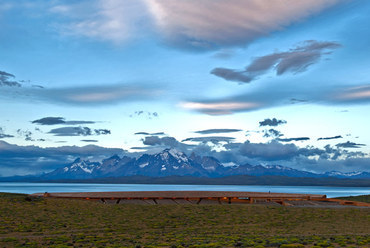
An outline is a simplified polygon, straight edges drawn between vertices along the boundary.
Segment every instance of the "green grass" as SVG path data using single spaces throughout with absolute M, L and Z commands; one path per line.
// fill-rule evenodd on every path
M 358 196 L 353 196 L 343 197 L 339 197 L 336 199 L 340 199 L 352 201 L 356 201 L 370 203 L 370 195 L 362 195 Z
M 23 195 L 0 194 L 0 247 L 136 247 L 283 247 L 287 248 L 316 247 L 370 247 L 370 208 L 297 208 L 274 206 L 242 205 L 107 205 L 91 201 L 55 199 L 30 199 Z

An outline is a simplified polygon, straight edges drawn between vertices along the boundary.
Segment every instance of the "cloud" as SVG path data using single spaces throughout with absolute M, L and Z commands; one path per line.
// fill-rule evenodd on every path
M 206 130 L 195 131 L 194 133 L 203 134 L 210 134 L 227 133 L 231 133 L 243 131 L 240 129 L 208 129 Z
M 330 140 L 344 138 L 340 135 L 336 136 L 330 137 L 321 137 L 317 139 L 318 141 L 321 140 Z
M 133 134 L 138 135 L 145 135 L 158 136 L 165 135 L 165 133 L 163 132 L 150 133 L 146 132 L 137 132 Z
M 149 84 L 145 83 L 124 83 L 119 84 L 107 84 L 96 86 L 75 87 L 61 88 L 56 88 L 24 87 L 16 92 L 9 90 L 6 92 L 0 92 L 1 93 L 8 97 L 18 97 L 51 103 L 74 105 L 85 105 L 89 106 L 104 105 L 125 102 L 130 102 L 152 100 L 163 94 L 163 91 L 160 86 L 154 83 Z M 8 79 L 10 77 L 14 77 L 14 75 L 1 71 L 0 72 L 0 86 L 6 85 L 7 86 L 19 86 L 11 83 Z M 147 112 L 148 118 L 157 117 L 159 116 L 157 112 Z M 72 120 L 68 124 L 74 125 Z M 62 117 L 53 117 L 57 119 Z M 87 123 L 79 123 L 83 125 Z M 13 95 L 10 96 L 11 92 Z
M 141 1 L 133 0 L 127 0 L 123 1 L 117 0 L 99 0 L 97 1 L 79 1 L 72 3 L 55 5 L 49 10 L 51 13 L 60 15 L 67 19 L 67 23 L 55 25 L 56 29 L 63 35 L 81 37 L 85 37 L 98 40 L 111 42 L 115 44 L 122 44 L 127 40 L 135 37 L 138 33 L 138 27 L 144 28 L 146 22 L 144 19 L 148 17 L 146 13 L 145 7 Z
M 338 89 L 331 94 L 327 100 L 328 101 L 341 104 L 356 104 L 369 103 L 370 101 L 370 84 L 366 84 L 364 85 L 352 86 L 346 87 L 342 87 Z
M 355 105 L 362 105 L 370 103 L 370 84 L 366 84 L 354 86 L 344 85 L 339 86 L 322 83 L 319 87 L 311 87 L 312 84 L 302 84 L 298 86 L 296 83 L 288 82 L 283 84 L 267 85 L 236 95 L 213 99 L 189 99 L 180 103 L 180 107 L 210 115 L 224 115 L 242 112 L 249 112 L 264 109 L 290 105 L 292 104 L 292 99 L 306 99 L 302 102 L 295 101 L 295 103 L 307 104 L 306 103 L 322 105 L 338 105 L 342 106 Z
M 130 147 L 130 149 L 135 150 L 145 150 L 145 151 L 149 149 L 148 147 Z
M 279 142 L 284 142 L 299 141 L 306 141 L 311 139 L 308 137 L 296 137 L 294 138 L 278 138 L 275 140 L 281 141 Z
M 229 81 L 235 81 L 241 83 L 248 83 L 254 80 L 259 76 L 264 74 L 272 69 L 276 71 L 276 75 L 282 75 L 287 72 L 298 73 L 303 72 L 310 66 L 318 62 L 322 56 L 331 53 L 329 51 L 340 47 L 341 45 L 335 42 L 308 40 L 306 40 L 296 47 L 285 52 L 277 52 L 259 57 L 255 58 L 244 70 L 237 70 L 225 68 L 215 68 L 210 73 Z
M 241 0 L 219 1 L 208 0 L 198 1 L 151 0 L 147 0 L 146 2 L 154 18 L 157 28 L 164 39 L 170 45 L 184 49 L 201 50 L 209 50 L 235 46 L 244 46 L 261 37 L 267 36 L 269 33 L 282 30 L 287 27 L 319 12 L 339 2 L 335 0 L 305 0 L 301 1 L 289 0 L 282 1 L 278 0 L 255 0 L 245 1 Z
M 96 122 L 92 121 L 65 121 L 65 118 L 61 117 L 46 117 L 32 121 L 33 124 L 48 125 L 56 125 L 60 124 L 67 125 L 74 125 L 89 124 L 93 124 Z
M 223 49 L 219 51 L 212 56 L 213 57 L 218 59 L 222 59 L 224 60 L 229 59 L 235 55 L 235 52 L 233 50 L 229 49 Z
M 111 131 L 107 129 L 94 129 L 95 135 L 104 135 L 111 134 Z
M 336 145 L 336 147 L 347 148 L 361 148 L 363 146 L 367 146 L 364 144 L 359 144 L 352 142 L 348 141 L 344 143 L 340 143 Z
M 147 136 L 142 140 L 144 145 L 153 146 L 158 145 L 162 145 L 166 146 L 175 147 L 179 145 L 180 143 L 173 137 L 161 137 L 163 138 L 156 136 Z
M 80 141 L 85 142 L 95 143 L 99 141 L 98 140 L 86 139 Z
M 262 136 L 267 138 L 271 137 L 276 138 L 284 135 L 279 131 L 274 129 L 270 129 L 268 130 L 264 130 L 264 135 Z
M 0 139 L 6 138 L 10 138 L 15 137 L 13 135 L 3 134 L 5 133 L 0 133 Z
M 143 150 L 147 150 L 145 151 L 149 153 L 158 152 L 166 148 L 175 148 L 185 152 L 191 151 L 192 147 L 195 147 L 192 145 L 185 144 L 183 143 L 178 141 L 176 138 L 167 136 L 166 137 L 152 136 L 148 136 L 140 140 L 148 147 L 134 147 L 130 149 Z
M 187 138 L 181 141 L 183 142 L 190 141 L 194 142 L 198 142 L 205 143 L 210 142 L 214 144 L 216 144 L 222 142 L 230 142 L 236 138 L 232 137 L 216 136 L 215 136 L 212 136 L 208 137 L 199 137 Z
M 110 130 L 104 129 L 91 129 L 87 127 L 60 127 L 62 128 L 58 128 L 50 130 L 48 133 L 53 134 L 55 135 L 53 136 L 82 136 L 101 135 L 106 135 L 111 133 Z
M 163 93 L 159 86 L 154 83 L 150 85 L 143 83 L 139 84 L 105 84 L 98 86 L 72 87 L 66 88 L 52 88 L 42 89 L 34 88 L 24 89 L 17 93 L 36 101 L 41 101 L 49 103 L 60 104 L 84 106 L 93 106 L 114 104 L 124 102 L 132 102 L 152 100 L 155 99 Z
M 269 143 L 252 143 L 248 141 L 242 144 L 239 148 L 240 153 L 244 156 L 251 158 L 258 158 L 263 159 L 267 161 L 282 160 L 289 160 L 296 156 L 298 152 L 299 148 L 293 144 L 282 144 L 276 141 L 272 141 Z
M 148 118 L 146 119 L 150 119 L 154 118 L 159 117 L 159 114 L 156 112 L 152 112 L 140 110 L 139 111 L 135 111 L 134 113 L 129 115 L 130 118 L 131 116 L 131 118 L 135 116 L 144 116 Z
M 17 132 L 17 133 L 20 137 L 24 137 L 25 141 L 35 141 L 32 137 L 33 133 L 31 131 L 27 130 L 18 129 Z
M 21 146 L 10 144 L 0 140 L 0 176 L 6 176 L 32 174 L 47 172 L 61 167 L 74 161 L 78 157 L 85 159 L 96 160 L 100 160 L 115 154 L 122 155 L 128 154 L 124 150 L 117 148 L 105 148 L 93 145 L 89 145 L 81 147 L 75 146 L 67 146 L 43 148 L 36 146 Z
M 362 171 L 369 171 L 368 164 L 364 161 L 370 162 L 369 154 L 367 154 L 360 152 L 350 152 L 339 147 L 335 148 L 328 145 L 323 149 L 310 146 L 302 148 L 299 147 L 294 144 L 283 144 L 273 139 L 271 142 L 265 143 L 252 143 L 248 141 L 242 144 L 229 144 L 225 147 L 229 149 L 224 153 L 215 153 L 215 157 L 221 159 L 230 157 L 232 161 L 244 161 L 244 163 L 255 164 L 277 164 L 301 170 L 313 171 L 320 173 L 333 170 L 347 172 L 359 170 Z
M 259 126 L 261 127 L 262 126 L 276 126 L 280 125 L 285 124 L 288 122 L 284 120 L 279 120 L 275 118 L 271 119 L 268 118 L 263 121 L 259 122 Z
M 228 100 L 223 100 L 219 101 L 192 101 L 184 102 L 180 103 L 180 107 L 187 109 L 193 110 L 204 113 L 210 115 L 222 115 L 231 114 L 235 112 L 250 111 L 258 109 L 262 106 L 260 102 L 251 102 Z
M 254 78 L 247 74 L 247 72 L 242 70 L 236 70 L 224 68 L 214 68 L 210 73 L 214 75 L 222 78 L 226 80 L 231 81 L 239 82 L 248 83 L 254 79 Z
M 7 138 L 13 138 L 14 136 L 9 134 L 5 134 L 3 129 L 4 128 L 0 127 L 0 139 Z
M 0 87 L 2 86 L 15 87 L 19 87 L 23 86 L 19 83 L 20 82 L 14 81 L 15 76 L 12 74 L 2 71 L 0 71 Z

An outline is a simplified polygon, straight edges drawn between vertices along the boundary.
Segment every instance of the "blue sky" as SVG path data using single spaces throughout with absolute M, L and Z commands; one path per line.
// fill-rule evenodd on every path
M 54 0 L 18 1 L 0 0 L 0 104 L 0 175 L 24 174 L 52 170 L 55 166 L 56 157 L 67 164 L 77 156 L 99 159 L 85 150 L 101 149 L 101 157 L 116 153 L 137 155 L 143 152 L 156 152 L 167 147 L 175 147 L 184 151 L 214 156 L 224 163 L 278 164 L 311 171 L 370 171 L 369 145 L 370 137 L 369 128 L 370 76 L 368 70 L 370 63 L 370 16 L 370 4 L 366 1 L 334 0 L 270 1 L 264 0 L 232 1 L 118 0 L 70 1 Z M 69 154 L 63 151 L 75 146 L 79 147 L 80 153 Z

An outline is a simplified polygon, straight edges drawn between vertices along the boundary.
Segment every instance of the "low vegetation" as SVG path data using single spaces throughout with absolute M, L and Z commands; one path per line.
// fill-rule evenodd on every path
M 357 201 L 362 202 L 370 203 L 370 195 L 362 195 L 358 196 L 354 196 L 342 197 L 338 197 L 338 199 L 353 201 Z
M 56 199 L 35 199 L 27 196 L 1 193 L 0 198 L 0 247 L 162 247 L 279 247 L 283 248 L 318 247 L 370 247 L 370 208 L 316 208 L 249 205 L 112 205 L 91 201 Z

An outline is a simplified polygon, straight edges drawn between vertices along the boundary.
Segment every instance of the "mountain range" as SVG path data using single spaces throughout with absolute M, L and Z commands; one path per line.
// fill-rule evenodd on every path
M 321 174 L 298 170 L 278 165 L 255 165 L 245 164 L 241 165 L 225 166 L 213 157 L 206 156 L 202 157 L 193 153 L 189 156 L 175 149 L 166 149 L 161 152 L 153 155 L 145 154 L 137 158 L 133 158 L 125 156 L 121 157 L 115 155 L 100 162 L 94 162 L 77 158 L 74 162 L 50 172 L 39 176 L 40 180 L 81 179 L 111 178 L 141 176 L 150 177 L 160 177 L 183 176 L 213 178 L 244 175 L 253 176 L 276 176 L 314 178 L 323 178 L 327 177 L 353 179 L 370 179 L 370 173 L 366 172 L 358 172 L 344 173 L 332 171 Z

